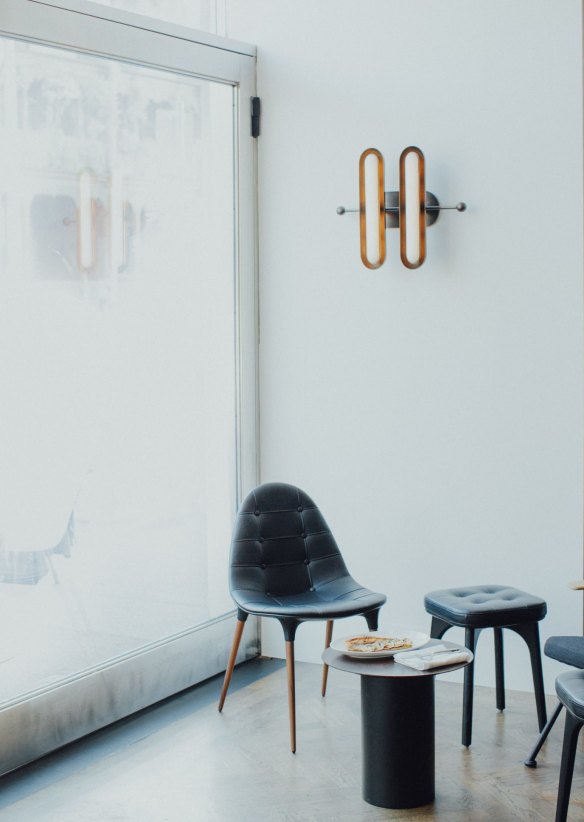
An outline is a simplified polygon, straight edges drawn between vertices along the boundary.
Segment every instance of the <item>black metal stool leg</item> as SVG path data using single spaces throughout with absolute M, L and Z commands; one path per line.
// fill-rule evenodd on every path
M 452 627 L 451 623 L 449 623 L 437 617 L 433 616 L 431 624 L 431 631 L 430 636 L 434 639 L 441 639 L 448 629 Z
M 495 627 L 494 632 L 495 664 L 496 680 L 496 708 L 501 711 L 505 709 L 504 669 L 503 633 L 501 628 Z
M 559 701 L 552 715 L 541 732 L 537 742 L 535 746 L 524 763 L 527 767 L 536 768 L 537 764 L 536 758 L 548 735 L 560 714 L 563 707 L 562 703 Z
M 567 710 L 566 717 L 561 764 L 555 822 L 566 822 L 572 782 L 576 750 L 579 733 L 583 723 Z
M 463 705 L 463 713 L 462 744 L 466 747 L 470 747 L 472 736 L 473 693 L 474 683 L 474 659 L 464 670 Z M 465 646 L 475 655 L 476 641 L 480 632 L 472 628 L 465 628 Z
M 508 626 L 522 637 L 526 643 L 528 647 L 530 655 L 538 720 L 540 733 L 542 731 L 547 721 L 547 713 L 546 709 L 542 667 L 541 652 L 539 636 L 539 629 L 537 621 L 513 626 Z

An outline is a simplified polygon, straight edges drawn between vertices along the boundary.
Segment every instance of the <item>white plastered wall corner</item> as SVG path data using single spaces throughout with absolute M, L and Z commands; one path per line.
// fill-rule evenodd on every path
M 424 592 L 445 586 L 504 582 L 544 596 L 550 608 L 541 635 L 581 633 L 581 595 L 566 587 L 582 568 L 582 333 L 582 60 L 580 0 L 487 0 L 483 2 L 402 0 L 226 0 L 227 35 L 258 44 L 258 87 L 264 110 L 259 152 L 260 225 L 262 479 L 297 483 L 313 496 L 328 520 L 354 576 L 364 584 L 387 593 L 386 619 L 428 629 Z M 414 273 L 400 266 L 397 233 L 389 232 L 388 262 L 376 272 L 366 271 L 359 262 L 356 215 L 336 216 L 335 207 L 357 203 L 357 164 L 360 151 L 374 145 L 386 156 L 386 189 L 396 189 L 398 153 L 408 144 L 420 145 L 427 158 L 427 187 L 446 204 L 467 201 L 466 214 L 446 213 L 428 232 L 428 260 Z M 531 689 L 528 653 L 517 636 L 506 637 L 507 686 Z M 297 658 L 319 661 L 325 626 L 302 625 L 297 636 Z M 477 683 L 494 685 L 492 642 L 486 633 L 478 646 Z M 277 622 L 263 621 L 263 653 L 282 657 L 284 644 Z M 551 693 L 559 667 L 546 660 L 546 687 Z M 336 625 L 337 634 L 362 627 L 360 621 Z

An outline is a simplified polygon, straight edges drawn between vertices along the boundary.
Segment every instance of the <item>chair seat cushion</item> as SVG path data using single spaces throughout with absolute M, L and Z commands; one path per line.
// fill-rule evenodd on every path
M 584 669 L 584 636 L 552 636 L 546 641 L 544 649 L 545 655 L 556 660 L 580 669 Z
M 558 697 L 568 710 L 578 718 L 584 721 L 584 671 L 568 671 L 558 676 L 556 680 L 556 690 Z
M 379 608 L 386 602 L 386 597 L 361 586 L 349 573 L 336 542 L 321 512 L 312 499 L 298 487 L 282 483 L 266 483 L 252 490 L 241 504 L 234 530 L 231 549 L 230 590 L 236 605 L 247 613 L 300 620 L 331 619 L 362 614 Z
M 332 619 L 358 615 L 382 606 L 387 601 L 385 596 L 360 586 L 348 575 L 313 590 L 296 594 L 275 594 L 241 590 L 233 590 L 232 595 L 238 606 L 248 613 L 265 616 L 284 617 L 294 617 L 301 620 L 320 619 Z
M 427 612 L 453 625 L 478 628 L 497 627 L 527 623 L 541 620 L 546 615 L 547 607 L 545 600 L 515 588 L 499 585 L 481 585 L 447 589 L 431 592 L 425 596 L 425 607 Z

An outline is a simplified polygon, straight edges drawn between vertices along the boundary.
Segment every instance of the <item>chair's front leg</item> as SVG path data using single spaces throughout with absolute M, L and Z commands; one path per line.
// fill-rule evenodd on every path
M 329 647 L 331 642 L 333 630 L 333 620 L 327 620 L 325 634 L 325 650 Z M 323 699 L 325 697 L 326 693 L 329 666 L 323 662 L 322 681 L 321 691 Z
M 289 718 L 290 728 L 290 742 L 292 754 L 296 752 L 296 727 L 295 704 L 295 678 L 294 655 L 294 642 L 286 640 L 286 660 L 288 687 Z
M 566 822 L 570 796 L 578 737 L 583 723 L 575 717 L 567 710 L 561 763 L 555 822 Z
M 231 679 L 244 627 L 248 614 L 238 609 L 237 621 L 233 640 L 229 658 L 226 670 L 218 707 L 219 712 L 222 711 Z
M 557 719 L 563 707 L 562 703 L 559 701 L 550 719 L 548 719 L 547 724 L 541 732 L 535 746 L 527 758 L 523 763 L 528 767 L 534 768 L 537 767 L 537 763 L 536 759 L 539 752 Z
M 286 648 L 286 661 L 288 688 L 289 720 L 290 726 L 290 744 L 292 753 L 296 753 L 296 725 L 295 702 L 295 676 L 294 653 L 294 644 L 295 636 L 299 621 L 290 617 L 284 617 L 279 620 L 282 626 L 284 633 Z

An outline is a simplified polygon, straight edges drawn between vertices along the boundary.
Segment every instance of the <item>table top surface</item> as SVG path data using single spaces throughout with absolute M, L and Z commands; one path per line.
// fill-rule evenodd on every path
M 331 667 L 348 672 L 367 676 L 388 677 L 428 677 L 451 672 L 466 667 L 472 660 L 421 671 L 400 664 L 391 657 L 387 657 L 379 659 L 358 659 L 336 651 L 329 647 L 322 654 L 323 661 Z M 423 648 L 428 648 L 434 645 L 444 645 L 450 649 L 457 650 L 468 650 L 459 644 L 442 640 L 430 640 Z

